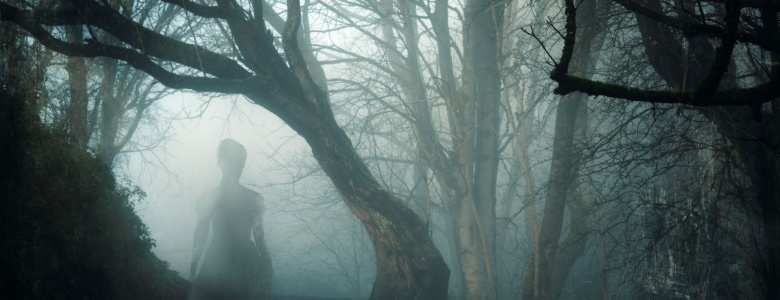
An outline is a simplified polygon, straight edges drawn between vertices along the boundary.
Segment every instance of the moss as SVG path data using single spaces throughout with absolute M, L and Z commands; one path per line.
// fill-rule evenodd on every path
M 383 216 L 377 212 L 375 211 L 370 211 L 371 217 L 371 218 L 375 223 L 376 224 L 380 234 L 384 235 L 389 233 L 390 232 L 392 224 Z

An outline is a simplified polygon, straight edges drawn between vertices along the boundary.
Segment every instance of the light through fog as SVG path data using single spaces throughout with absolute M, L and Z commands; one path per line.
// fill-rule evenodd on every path
M 281 294 L 286 290 L 306 294 L 307 289 L 289 285 L 308 284 L 289 279 L 302 277 L 297 272 L 315 274 L 316 260 L 327 262 L 330 258 L 326 255 L 320 258 L 309 255 L 310 261 L 301 258 L 307 250 L 320 244 L 308 228 L 319 224 L 301 222 L 318 203 L 311 201 L 331 192 L 329 181 L 321 174 L 304 141 L 274 115 L 240 97 L 218 97 L 211 99 L 188 93 L 177 93 L 161 101 L 162 108 L 178 118 L 170 123 L 169 139 L 150 151 L 127 154 L 127 168 L 121 168 L 121 172 L 146 192 L 147 198 L 136 206 L 136 211 L 148 227 L 157 244 L 153 251 L 184 278 L 188 279 L 195 222 L 195 202 L 203 192 L 218 185 L 222 174 L 217 166 L 216 149 L 222 139 L 231 138 L 241 143 L 247 148 L 247 161 L 240 183 L 264 195 L 266 208 L 264 224 L 266 239 L 275 267 L 272 289 Z M 322 204 L 329 208 L 323 211 L 314 208 L 316 218 L 353 218 L 337 197 L 331 197 L 331 202 Z M 348 291 L 331 287 L 319 289 L 335 297 L 351 296 Z M 333 285 L 338 279 L 329 282 L 320 278 L 320 285 Z M 328 211 L 336 211 L 333 216 L 321 216 Z M 310 285 L 318 286 L 316 281 Z
M 552 1 L 434 0 L 102 1 L 94 0 L 34 1 L 0 0 L 0 173 L 0 190 L 15 201 L 0 201 L 0 220 L 5 226 L 0 262 L 22 293 L 89 299 L 88 292 L 103 295 L 157 294 L 159 299 L 184 298 L 188 292 L 267 293 L 268 267 L 266 250 L 243 238 L 258 206 L 255 195 L 235 185 L 235 171 L 202 214 L 224 241 L 195 281 L 190 276 L 195 229 L 197 199 L 221 182 L 216 150 L 226 137 L 242 143 L 248 155 L 240 182 L 265 198 L 263 229 L 273 268 L 270 294 L 360 299 L 666 299 L 777 298 L 780 289 L 780 104 L 780 7 L 773 1 L 660 1 L 576 0 Z

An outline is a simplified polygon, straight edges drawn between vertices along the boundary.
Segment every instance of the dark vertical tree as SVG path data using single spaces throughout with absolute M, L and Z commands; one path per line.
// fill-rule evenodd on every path
M 674 103 L 695 107 L 715 125 L 721 135 L 728 139 L 749 183 L 749 206 L 763 226 L 761 236 L 756 240 L 761 250 L 754 256 L 763 258 L 754 266 L 762 279 L 763 297 L 770 300 L 780 294 L 780 189 L 780 167 L 776 149 L 780 139 L 777 134 L 778 111 L 776 100 L 780 95 L 780 24 L 778 17 L 780 6 L 776 1 L 703 1 L 699 2 L 677 1 L 667 5 L 652 1 L 615 1 L 634 13 L 647 59 L 654 70 L 667 86 L 667 90 L 648 90 L 631 86 L 591 80 L 570 72 L 575 45 L 580 42 L 574 34 L 578 25 L 576 18 L 577 11 L 572 0 L 566 2 L 567 17 L 565 43 L 561 57 L 550 77 L 559 83 L 556 93 L 565 94 L 575 91 L 629 100 L 656 103 Z M 739 80 L 732 75 L 734 68 L 752 68 L 751 75 Z M 753 62 L 746 65 L 737 58 L 757 54 L 765 59 L 748 58 Z
M 579 167 L 581 154 L 576 146 L 577 141 L 575 137 L 578 128 L 583 131 L 587 124 L 587 119 L 582 119 L 585 115 L 578 112 L 588 109 L 580 106 L 585 102 L 585 95 L 581 93 L 573 93 L 561 97 L 557 108 L 547 196 L 539 233 L 539 261 L 530 264 L 526 277 L 526 283 L 523 293 L 524 299 L 558 299 L 570 266 L 578 257 L 566 249 L 559 247 L 564 220 L 564 213 L 568 199 L 573 198 L 570 192 L 574 190 Z M 575 34 L 580 40 L 573 51 L 577 54 L 571 63 L 571 73 L 587 78 L 592 75 L 603 39 L 597 38 L 603 27 L 603 17 L 597 14 L 597 0 L 583 2 L 581 7 L 582 13 L 578 16 L 580 24 L 586 25 L 578 27 Z M 583 220 L 582 207 L 571 211 L 572 221 Z M 571 206 L 575 207 L 583 199 L 577 199 Z M 572 236 L 573 239 L 584 239 L 583 236 Z
M 68 77 L 70 87 L 69 92 L 70 95 L 68 108 L 66 112 L 68 127 L 71 138 L 79 149 L 86 150 L 91 130 L 87 120 L 88 112 L 88 85 L 87 81 L 88 75 L 88 68 L 84 58 L 76 56 L 68 57 L 65 67 Z M 83 43 L 84 35 L 82 26 L 66 26 L 66 33 L 67 43 L 79 44 Z

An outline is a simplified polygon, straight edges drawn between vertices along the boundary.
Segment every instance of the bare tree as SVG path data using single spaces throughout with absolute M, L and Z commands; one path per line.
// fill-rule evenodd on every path
M 550 77 L 559 83 L 556 93 L 566 94 L 575 91 L 636 101 L 655 103 L 672 103 L 694 106 L 716 125 L 720 134 L 729 139 L 750 183 L 751 197 L 750 204 L 756 211 L 756 218 L 762 221 L 764 237 L 760 239 L 762 261 L 756 267 L 763 280 L 764 298 L 771 298 L 780 293 L 780 272 L 776 266 L 780 263 L 780 243 L 776 237 L 780 234 L 780 201 L 777 187 L 780 180 L 780 169 L 775 148 L 780 142 L 775 129 L 779 114 L 776 105 L 770 104 L 768 110 L 761 106 L 765 103 L 773 103 L 780 95 L 780 65 L 778 61 L 780 57 L 780 22 L 778 18 L 780 7 L 774 2 L 708 1 L 698 2 L 680 1 L 665 5 L 651 1 L 616 1 L 634 14 L 645 52 L 645 58 L 665 84 L 666 90 L 646 89 L 615 83 L 596 81 L 569 74 L 569 66 L 574 55 L 574 47 L 578 41 L 575 35 L 577 9 L 572 1 L 566 1 L 566 13 L 565 42 L 561 57 Z M 732 109 L 710 108 L 714 106 L 736 106 Z M 746 76 L 734 76 L 745 72 Z
M 447 0 L 426 2 L 406 1 L 360 1 L 350 6 L 338 3 L 320 3 L 341 18 L 339 20 L 373 42 L 381 52 L 378 57 L 367 57 L 341 48 L 331 47 L 327 49 L 344 58 L 334 61 L 353 62 L 375 69 L 387 83 L 386 90 L 397 90 L 392 96 L 399 101 L 387 104 L 411 126 L 410 138 L 414 146 L 412 160 L 417 162 L 414 186 L 427 187 L 428 172 L 432 173 L 436 188 L 442 191 L 441 198 L 445 199 L 442 209 L 451 224 L 444 226 L 457 254 L 450 262 L 458 266 L 455 280 L 463 283 L 462 292 L 464 297 L 471 299 L 496 299 L 495 234 L 496 181 L 499 159 L 501 79 L 498 69 L 501 65 L 500 39 L 502 35 L 505 4 L 486 1 L 467 1 L 462 7 L 452 8 Z M 450 29 L 450 18 L 462 10 L 460 18 L 461 32 Z M 368 91 L 373 82 L 359 81 L 352 84 Z M 375 31 L 363 27 L 363 18 L 367 24 L 379 24 Z M 428 217 L 431 211 L 420 210 L 421 215 Z M 462 49 L 456 44 L 462 35 L 463 40 Z M 425 189 L 415 189 L 421 194 Z M 417 199 L 425 199 L 422 194 Z

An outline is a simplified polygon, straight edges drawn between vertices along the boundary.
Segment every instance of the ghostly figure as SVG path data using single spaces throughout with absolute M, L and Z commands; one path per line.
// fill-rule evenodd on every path
M 264 210 L 264 201 L 261 195 L 239 184 L 239 180 L 246 161 L 246 150 L 241 144 L 231 139 L 225 139 L 220 143 L 217 154 L 219 167 L 223 175 L 221 182 L 217 188 L 207 191 L 197 202 L 197 220 L 190 273 L 192 280 L 191 299 L 267 299 L 270 279 L 272 275 L 272 267 L 270 257 L 265 245 L 262 218 Z M 204 253 L 210 226 L 212 233 L 212 240 Z M 198 265 L 202 258 L 202 263 L 198 272 Z

